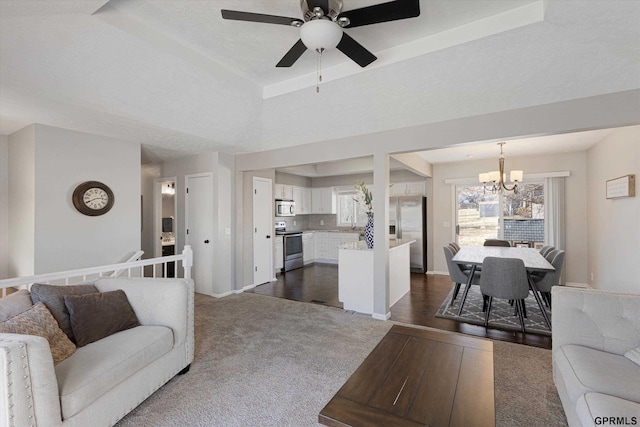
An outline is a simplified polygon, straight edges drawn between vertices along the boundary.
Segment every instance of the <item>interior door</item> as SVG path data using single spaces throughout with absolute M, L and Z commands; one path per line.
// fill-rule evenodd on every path
M 271 237 L 273 233 L 273 211 L 272 180 L 265 178 L 253 177 L 253 245 L 254 285 L 258 285 L 271 281 L 274 273 L 273 240 Z
M 191 245 L 194 257 L 192 271 L 192 277 L 195 283 L 195 292 L 209 295 L 213 295 L 213 260 L 214 256 L 213 229 L 213 183 L 211 174 L 186 175 L 186 190 L 185 194 L 186 214 L 186 244 Z

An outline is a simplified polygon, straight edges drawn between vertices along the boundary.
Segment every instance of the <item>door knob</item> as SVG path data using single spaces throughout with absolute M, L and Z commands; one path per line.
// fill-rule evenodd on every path
M 266 238 L 269 239 L 272 237 L 270 235 L 266 235 Z
M 209 244 L 209 240 L 207 239 L 208 240 L 204 240 L 205 245 L 206 244 Z

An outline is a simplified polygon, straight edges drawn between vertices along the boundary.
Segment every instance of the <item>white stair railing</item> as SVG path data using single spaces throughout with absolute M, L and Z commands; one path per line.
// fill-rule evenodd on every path
M 7 288 L 24 288 L 29 289 L 31 285 L 35 283 L 67 285 L 77 283 L 81 283 L 97 279 L 103 277 L 112 277 L 124 275 L 126 277 L 151 277 L 156 278 L 158 270 L 164 272 L 163 276 L 166 276 L 167 267 L 167 263 L 172 262 L 181 263 L 183 271 L 183 278 L 191 280 L 191 268 L 193 265 L 193 253 L 190 245 L 185 245 L 181 254 L 177 255 L 120 263 L 109 265 L 94 267 L 23 277 L 0 280 L 0 295 L 5 297 Z M 148 266 L 153 266 L 149 269 L 144 268 Z M 160 270 L 155 266 L 161 266 Z

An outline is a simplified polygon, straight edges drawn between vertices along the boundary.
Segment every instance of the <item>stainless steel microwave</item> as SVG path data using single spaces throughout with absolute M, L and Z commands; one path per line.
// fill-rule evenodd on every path
M 275 202 L 275 217 L 295 216 L 295 202 L 290 200 L 284 200 L 276 199 Z

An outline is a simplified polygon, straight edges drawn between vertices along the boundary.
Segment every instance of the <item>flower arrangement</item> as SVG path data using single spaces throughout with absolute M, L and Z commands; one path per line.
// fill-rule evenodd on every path
M 363 181 L 358 181 L 360 182 L 356 182 L 355 187 L 358 192 L 357 196 L 354 200 L 363 208 L 366 213 L 368 217 L 373 217 L 373 210 L 372 201 L 373 197 L 371 193 L 366 186 Z

